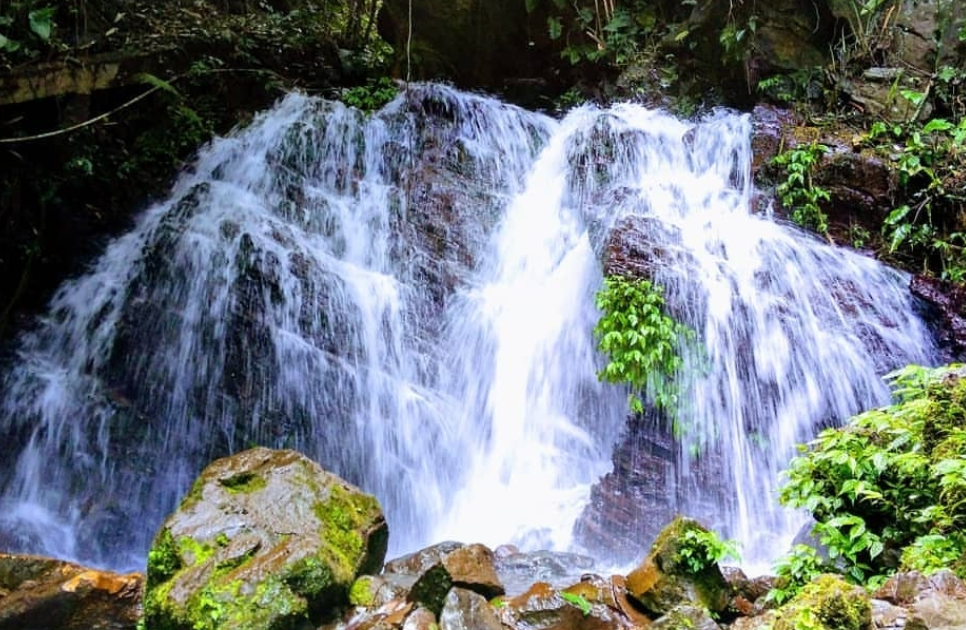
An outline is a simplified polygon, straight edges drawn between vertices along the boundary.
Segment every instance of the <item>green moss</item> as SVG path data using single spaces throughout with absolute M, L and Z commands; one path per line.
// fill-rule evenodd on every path
M 368 607 L 373 605 L 374 601 L 373 586 L 373 576 L 363 576 L 354 581 L 350 589 L 349 596 L 349 601 L 351 605 L 356 606 Z
M 832 575 L 822 575 L 805 586 L 800 593 L 787 604 L 776 611 L 776 620 L 772 630 L 865 630 L 871 626 L 871 608 L 868 597 L 862 589 L 850 585 L 840 578 Z
M 225 488 L 228 492 L 233 494 L 244 493 L 251 493 L 265 488 L 267 484 L 266 480 L 262 477 L 251 472 L 246 471 L 226 478 L 219 479 L 218 483 Z
M 360 566 L 366 552 L 364 539 L 357 530 L 371 520 L 373 515 L 379 512 L 378 504 L 373 497 L 366 495 L 354 495 L 335 483 L 331 487 L 327 500 L 316 502 L 313 506 L 313 511 L 320 523 L 320 536 L 325 542 L 333 564 L 338 565 L 339 579 L 352 580 L 358 571 L 365 571 L 370 568 Z
M 173 575 L 183 566 L 178 553 L 178 548 L 169 529 L 164 528 L 156 538 L 148 554 L 147 567 L 147 583 L 149 587 L 163 582 Z
M 186 566 L 191 567 L 195 566 L 205 561 L 214 554 L 214 547 L 205 543 L 199 542 L 188 536 L 181 536 L 177 541 L 178 552 L 181 559 Z

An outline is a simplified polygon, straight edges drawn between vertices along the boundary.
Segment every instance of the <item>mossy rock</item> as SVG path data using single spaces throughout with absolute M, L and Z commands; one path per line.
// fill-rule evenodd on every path
M 626 583 L 628 595 L 637 601 L 648 611 L 657 615 L 664 615 L 680 605 L 692 605 L 717 613 L 724 611 L 728 605 L 730 588 L 718 565 L 713 564 L 696 571 L 691 570 L 681 553 L 685 540 L 686 531 L 693 530 L 705 533 L 709 531 L 695 520 L 679 515 L 661 531 L 642 564 L 627 576 Z
M 269 630 L 294 627 L 305 622 L 317 624 L 332 617 L 348 605 L 351 585 L 359 575 L 380 571 L 389 536 L 379 503 L 295 451 L 257 448 L 212 463 L 197 480 L 177 511 L 164 522 L 149 552 L 144 607 L 145 630 Z
M 776 611 L 772 630 L 798 630 L 803 627 L 812 630 L 872 630 L 872 614 L 869 596 L 862 588 L 849 584 L 839 577 L 832 575 L 823 575 L 816 578 L 804 587 L 798 595 Z

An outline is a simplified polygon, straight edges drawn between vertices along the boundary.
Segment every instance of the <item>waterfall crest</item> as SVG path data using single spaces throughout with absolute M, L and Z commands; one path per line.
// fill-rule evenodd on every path
M 561 121 L 438 85 L 414 85 L 371 118 L 340 104 L 293 93 L 244 129 L 207 146 L 167 200 L 146 210 L 134 230 L 113 242 L 85 274 L 64 284 L 1 374 L 0 433 L 12 455 L 0 471 L 0 546 L 117 567 L 140 566 L 154 531 L 210 459 L 256 444 L 298 449 L 379 498 L 388 516 L 393 555 L 446 538 L 539 548 L 573 549 L 572 529 L 594 483 L 610 469 L 610 453 L 625 424 L 626 392 L 595 380 L 601 362 L 591 332 L 598 315 L 592 302 L 616 234 L 640 235 L 639 250 L 676 316 L 696 330 L 700 348 L 686 348 L 686 399 L 678 416 L 682 430 L 675 483 L 685 484 L 702 451 L 725 465 L 729 482 L 716 488 L 688 487 L 676 508 L 715 505 L 714 522 L 728 535 L 752 541 L 757 531 L 786 531 L 797 517 L 776 508 L 773 488 L 794 446 L 823 422 L 833 422 L 888 399 L 879 375 L 902 364 L 932 362 L 935 352 L 899 274 L 848 251 L 832 248 L 751 211 L 749 122 L 745 116 L 722 112 L 693 124 L 633 105 L 577 109 Z

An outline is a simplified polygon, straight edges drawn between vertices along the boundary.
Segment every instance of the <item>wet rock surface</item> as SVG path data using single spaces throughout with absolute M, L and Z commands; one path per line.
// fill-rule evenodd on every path
M 149 553 L 145 605 L 146 626 L 170 629 L 269 628 L 323 620 L 347 604 L 352 583 L 362 573 L 377 573 L 383 562 L 389 533 L 377 501 L 295 452 L 257 448 L 215 461 L 203 472 L 177 511 L 164 522 Z
M 71 563 L 47 558 L 0 553 L 0 630 L 134 630 L 141 613 L 141 595 L 144 576 L 134 573 L 125 575 L 85 567 Z

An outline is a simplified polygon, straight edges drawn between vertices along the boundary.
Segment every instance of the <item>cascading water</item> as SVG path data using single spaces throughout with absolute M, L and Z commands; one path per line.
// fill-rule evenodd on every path
M 668 483 L 687 483 L 691 468 L 716 460 L 729 475 L 728 489 L 694 487 L 680 495 L 680 510 L 714 503 L 715 526 L 748 542 L 756 531 L 787 531 L 791 516 L 776 507 L 773 489 L 795 441 L 806 439 L 820 422 L 835 421 L 888 398 L 879 376 L 893 366 L 933 360 L 934 351 L 899 275 L 857 255 L 829 247 L 750 212 L 749 121 L 724 113 L 694 126 L 629 104 L 605 111 L 581 107 L 561 122 L 441 86 L 412 86 L 386 109 L 369 118 L 337 104 L 292 94 L 246 129 L 212 144 L 178 183 L 170 200 L 147 211 L 134 231 L 114 242 L 86 275 L 63 285 L 35 330 L 24 335 L 3 377 L 0 435 L 14 455 L 0 470 L 0 547 L 57 555 L 116 567 L 139 566 L 156 527 L 210 459 L 255 444 L 296 448 L 377 496 L 388 514 L 393 554 L 446 538 L 562 549 L 572 547 L 572 528 L 594 482 L 610 468 L 609 454 L 625 422 L 626 393 L 595 380 L 601 362 L 592 337 L 602 258 L 616 235 L 645 236 L 648 272 L 666 288 L 670 310 L 697 331 L 697 343 L 687 347 L 677 474 Z

